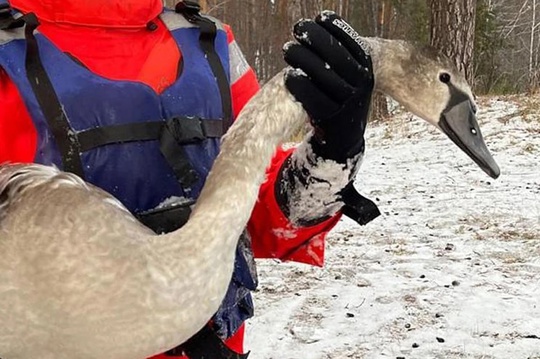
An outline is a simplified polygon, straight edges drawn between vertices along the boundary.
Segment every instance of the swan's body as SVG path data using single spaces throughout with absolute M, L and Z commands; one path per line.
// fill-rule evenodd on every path
M 87 185 L 74 176 L 41 166 L 7 166 L 0 169 L 0 193 L 5 197 L 0 205 L 0 251 L 3 259 L 0 263 L 0 355 L 3 359 L 21 358 L 65 358 L 128 359 L 145 358 L 172 348 L 186 340 L 205 324 L 221 303 L 232 274 L 236 243 L 249 217 L 267 166 L 280 140 L 287 138 L 303 120 L 303 116 L 282 116 L 279 111 L 301 113 L 301 105 L 292 101 L 278 104 L 275 100 L 289 97 L 280 79 L 276 79 L 262 90 L 255 101 L 249 104 L 224 139 L 221 152 L 189 221 L 181 230 L 165 235 L 157 236 L 136 221 L 116 200 L 97 188 Z
M 277 145 L 303 123 L 306 117 L 301 107 L 284 88 L 282 74 L 277 74 L 246 107 L 223 141 L 222 148 L 190 219 L 184 227 L 170 234 L 158 236 L 140 224 L 111 196 L 71 175 L 38 165 L 0 167 L 0 308 L 0 356 L 4 359 L 65 359 L 69 358 L 130 359 L 145 358 L 171 348 L 186 340 L 203 326 L 220 305 L 231 277 L 236 243 L 249 217 L 267 166 Z M 418 89 L 399 88 L 384 76 L 390 63 L 384 58 L 395 43 L 370 40 L 378 86 L 413 111 L 432 123 L 437 109 L 422 113 L 414 101 L 405 101 L 401 93 L 413 95 Z

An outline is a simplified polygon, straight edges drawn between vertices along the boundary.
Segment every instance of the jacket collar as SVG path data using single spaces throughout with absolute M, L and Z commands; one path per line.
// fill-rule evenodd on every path
M 42 21 L 64 24 L 87 26 L 127 28 L 137 28 L 146 26 L 147 23 L 155 19 L 161 12 L 163 8 L 162 0 L 38 0 L 10 0 L 11 6 L 23 13 L 28 13 L 33 12 Z

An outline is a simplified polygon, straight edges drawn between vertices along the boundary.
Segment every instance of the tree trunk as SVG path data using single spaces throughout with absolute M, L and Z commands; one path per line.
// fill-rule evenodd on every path
M 387 0 L 378 0 L 377 4 L 377 25 L 375 33 L 377 37 L 387 38 L 391 38 L 391 29 L 393 13 L 393 6 L 391 1 Z M 389 117 L 387 97 L 380 93 L 376 93 L 373 98 L 372 109 L 371 116 L 373 120 L 384 120 Z
M 531 0 L 531 23 L 530 27 L 531 29 L 529 49 L 529 90 L 534 93 L 538 85 L 537 81 L 538 73 L 538 66 L 537 57 L 535 59 L 535 52 L 537 56 L 535 46 L 536 37 L 535 37 L 537 29 L 539 28 L 540 24 L 537 19 L 537 0 Z
M 464 73 L 468 81 L 472 84 L 474 79 L 473 67 L 474 47 L 475 34 L 476 0 L 427 0 L 431 15 L 430 30 L 430 39 L 431 45 L 438 49 L 451 58 L 456 64 L 459 70 Z

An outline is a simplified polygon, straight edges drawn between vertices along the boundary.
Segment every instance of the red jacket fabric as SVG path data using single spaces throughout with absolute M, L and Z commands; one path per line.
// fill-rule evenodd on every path
M 73 0 L 11 0 L 11 5 L 21 11 L 36 13 L 41 23 L 38 30 L 63 51 L 68 52 L 96 74 L 110 79 L 140 81 L 160 93 L 175 81 L 178 61 L 182 55 L 168 30 L 158 17 L 162 10 L 162 0 L 124 0 L 120 1 L 102 0 L 87 1 Z M 290 223 L 280 209 L 274 193 L 275 182 L 281 166 L 292 150 L 278 150 L 268 172 L 267 181 L 261 186 L 259 198 L 248 225 L 252 239 L 255 256 L 261 258 L 275 258 L 298 261 L 319 266 L 323 264 L 325 236 L 338 220 L 339 215 L 311 227 L 297 227 Z M 0 155 L 0 162 L 33 162 L 36 146 L 36 133 L 29 115 L 16 87 L 0 67 Z M 258 91 L 259 87 L 254 71 L 246 66 L 245 72 L 236 78 L 231 85 L 234 115 L 238 114 L 249 99 Z M 237 47 L 233 34 L 228 28 L 229 47 Z M 157 24 L 157 29 L 149 31 L 146 25 L 150 22 Z

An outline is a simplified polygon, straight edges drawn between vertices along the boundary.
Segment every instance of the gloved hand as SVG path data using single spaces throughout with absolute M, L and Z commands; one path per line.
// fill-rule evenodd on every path
M 347 23 L 334 13 L 325 11 L 314 20 L 302 20 L 296 24 L 293 31 L 296 42 L 286 44 L 284 48 L 284 58 L 291 67 L 285 72 L 285 85 L 291 93 L 303 106 L 310 117 L 315 132 L 298 147 L 281 167 L 275 191 L 277 201 L 281 209 L 291 222 L 300 225 L 313 225 L 336 214 L 339 210 L 364 225 L 380 213 L 374 204 L 357 193 L 352 183 L 364 148 L 364 133 L 369 113 L 374 81 L 371 59 L 367 47 L 356 32 Z
M 364 141 L 363 137 L 369 112 L 374 82 L 371 59 L 357 33 L 346 22 L 333 12 L 325 11 L 314 20 L 302 20 L 295 24 L 293 31 L 296 42 L 289 42 L 284 47 L 284 59 L 292 67 L 285 72 L 285 85 L 291 93 L 303 106 L 310 117 L 315 133 L 309 140 L 315 155 L 341 163 L 345 163 L 364 150 Z

